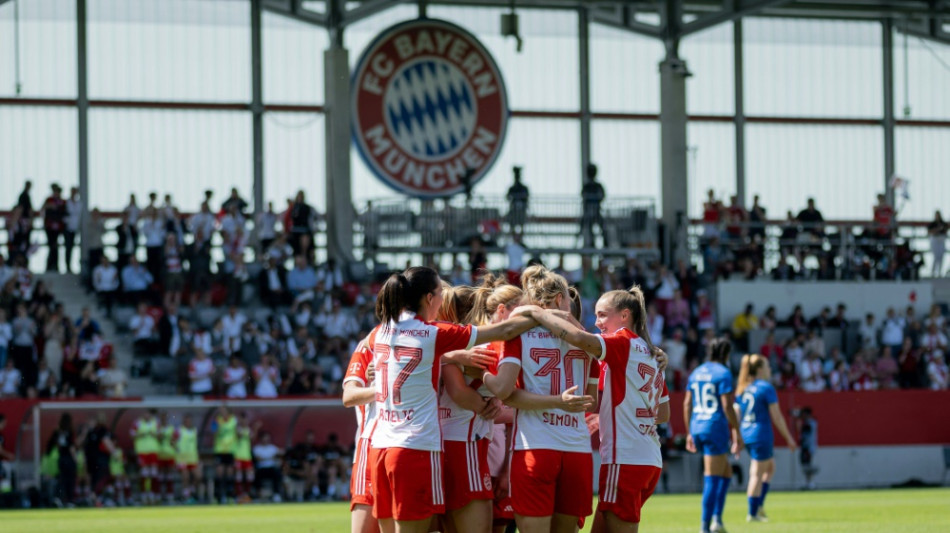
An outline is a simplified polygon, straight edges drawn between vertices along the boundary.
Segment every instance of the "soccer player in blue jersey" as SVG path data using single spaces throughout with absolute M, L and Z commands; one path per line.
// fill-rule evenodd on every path
M 731 351 L 731 344 L 726 338 L 716 338 L 707 345 L 707 361 L 695 369 L 689 378 L 684 401 L 684 419 L 687 424 L 687 450 L 694 453 L 701 450 L 704 457 L 704 485 L 702 501 L 702 533 L 725 533 L 722 517 L 732 473 L 727 455 L 730 451 L 736 455 L 742 450 L 743 443 L 736 414 L 733 408 L 734 400 L 732 374 L 726 365 Z
M 775 468 L 773 456 L 774 439 L 772 427 L 773 423 L 788 445 L 793 454 L 797 444 L 790 433 L 779 406 L 776 390 L 770 382 L 771 372 L 768 360 L 761 355 L 753 354 L 743 356 L 738 380 L 736 409 L 740 419 L 740 432 L 749 453 L 752 458 L 747 492 L 749 507 L 747 521 L 767 521 L 764 509 L 764 503 Z

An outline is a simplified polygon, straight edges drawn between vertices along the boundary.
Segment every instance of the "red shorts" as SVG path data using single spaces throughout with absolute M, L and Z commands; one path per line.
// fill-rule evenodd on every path
M 392 519 L 406 521 L 427 519 L 436 514 L 443 514 L 445 510 L 442 473 L 442 452 L 415 450 L 401 448 L 375 449 L 375 461 L 373 466 L 372 487 L 375 495 L 373 513 L 377 519 Z
M 554 451 L 556 450 L 515 450 L 511 457 L 510 491 L 512 506 L 515 514 L 531 517 L 551 516 L 556 513 L 580 517 L 586 517 L 592 513 L 593 481 L 593 462 L 591 453 Z
M 514 519 L 514 512 L 511 503 L 511 497 L 506 495 L 499 498 L 495 498 L 493 502 L 493 525 L 498 526 L 503 525 L 508 523 Z
M 474 442 L 450 441 L 443 441 L 444 453 L 445 481 L 444 491 L 445 495 L 445 506 L 448 511 L 460 509 L 464 507 L 474 500 L 493 500 L 493 494 L 490 471 L 487 458 L 489 443 L 489 439 L 481 439 Z
M 137 454 L 138 466 L 143 467 L 157 466 L 159 463 L 159 461 L 157 453 L 150 453 L 146 454 Z
M 373 506 L 372 475 L 372 467 L 375 463 L 375 457 L 378 450 L 374 450 L 370 445 L 369 439 L 360 438 L 358 441 L 354 458 L 350 483 L 351 504 L 350 508 L 351 512 L 357 505 Z
M 661 469 L 655 466 L 639 465 L 602 464 L 600 470 L 599 492 L 600 496 L 600 501 L 597 508 L 598 512 L 611 512 L 625 522 L 639 523 L 640 519 L 642 506 L 653 493 L 661 475 Z
M 159 468 L 165 468 L 170 469 L 174 467 L 175 463 L 174 458 L 158 458 L 158 464 Z
M 194 463 L 191 464 L 179 463 L 177 465 L 178 470 L 185 471 L 194 472 L 198 470 L 198 464 Z
M 249 472 L 253 472 L 254 470 L 253 462 L 249 460 L 245 461 L 246 460 L 239 460 L 235 459 L 235 470 L 238 471 Z

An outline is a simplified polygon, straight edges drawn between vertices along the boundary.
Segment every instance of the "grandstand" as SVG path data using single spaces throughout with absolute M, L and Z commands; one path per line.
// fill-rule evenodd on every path
M 355 447 L 353 415 L 340 404 L 341 383 L 350 355 L 377 324 L 373 303 L 385 277 L 409 264 L 433 265 L 453 285 L 470 284 L 486 269 L 516 277 L 530 261 L 544 263 L 578 287 L 588 329 L 599 294 L 638 283 L 648 296 L 650 337 L 671 356 L 666 376 L 674 413 L 667 429 L 664 492 L 701 491 L 701 458 L 684 452 L 682 403 L 687 375 L 702 361 L 708 340 L 721 334 L 734 340 L 733 372 L 744 352 L 769 358 L 783 408 L 790 419 L 809 406 L 822 426 L 815 486 L 826 489 L 884 487 L 906 482 L 941 485 L 950 451 L 948 340 L 950 330 L 950 285 L 944 260 L 950 160 L 950 3 L 919 1 L 641 1 L 147 0 L 0 0 L 0 319 L 0 447 L 3 451 L 0 507 L 118 505 L 122 486 L 97 485 L 90 475 L 103 434 L 131 458 L 135 423 L 150 409 L 162 410 L 178 428 L 186 415 L 194 416 L 208 502 L 228 495 L 213 464 L 219 407 L 248 412 L 258 446 L 265 432 L 285 454 L 275 467 L 263 446 L 259 459 L 281 479 L 244 492 L 246 500 L 347 500 L 348 457 Z M 448 79 L 459 91 L 409 112 L 411 96 L 386 96 L 392 140 L 409 158 L 398 174 L 380 139 L 360 123 L 367 104 L 354 104 L 367 73 L 383 64 L 362 56 L 396 23 L 423 17 L 445 20 L 473 34 L 496 64 L 500 90 L 499 126 L 467 150 L 460 146 L 444 168 L 451 191 L 411 188 L 434 183 L 433 172 L 408 179 L 412 162 L 435 165 L 411 115 L 451 111 L 454 120 L 432 127 L 446 144 L 462 131 L 494 125 L 464 114 L 464 98 L 486 88 L 485 81 Z M 52 452 L 64 413 L 70 415 L 75 446 L 87 462 L 87 476 L 66 477 Z M 810 486 L 793 452 L 778 448 L 777 490 Z M 175 473 L 169 496 L 185 502 L 183 481 Z M 126 462 L 131 480 L 145 479 L 135 462 Z M 126 502 L 145 498 L 145 483 Z

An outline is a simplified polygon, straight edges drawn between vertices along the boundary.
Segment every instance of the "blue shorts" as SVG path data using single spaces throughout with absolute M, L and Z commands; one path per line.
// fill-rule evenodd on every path
M 728 454 L 730 450 L 730 440 L 728 437 L 724 438 L 708 434 L 699 434 L 697 435 L 692 435 L 697 451 L 707 456 L 715 456 Z
M 757 443 L 745 443 L 748 452 L 752 459 L 758 461 L 764 461 L 772 459 L 774 455 L 774 442 L 759 442 Z

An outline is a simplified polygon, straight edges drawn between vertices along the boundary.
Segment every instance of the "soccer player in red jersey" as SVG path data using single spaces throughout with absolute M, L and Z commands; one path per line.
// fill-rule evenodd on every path
M 598 335 L 589 333 L 551 312 L 534 309 L 530 314 L 557 336 L 598 358 L 603 364 L 604 387 L 599 416 L 601 465 L 599 487 L 600 501 L 592 530 L 614 533 L 638 531 L 642 506 L 654 491 L 661 474 L 662 460 L 656 425 L 670 419 L 669 398 L 664 379 L 665 357 L 653 347 L 648 336 L 643 293 L 636 286 L 628 291 L 612 290 L 601 297 L 595 306 L 596 326 L 603 332 Z

